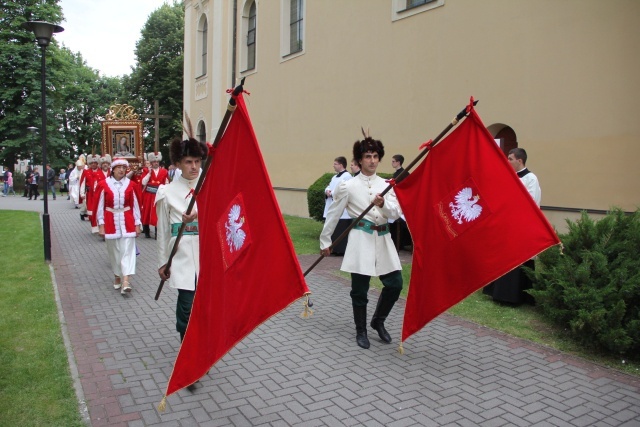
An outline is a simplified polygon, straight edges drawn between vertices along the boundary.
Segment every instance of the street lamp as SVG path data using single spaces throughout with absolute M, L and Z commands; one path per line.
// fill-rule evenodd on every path
M 22 23 L 22 27 L 34 33 L 38 44 L 41 48 L 41 90 L 42 112 L 42 129 L 41 133 L 42 141 L 42 155 L 43 165 L 47 164 L 46 118 L 46 67 L 45 54 L 46 48 L 49 44 L 54 33 L 58 33 L 64 31 L 63 27 L 43 21 L 29 21 Z M 44 253 L 45 261 L 51 261 L 51 250 L 50 223 L 48 211 L 48 181 L 45 170 L 43 171 L 44 177 L 44 204 L 43 223 L 44 245 Z
M 35 155 L 34 150 L 35 152 L 34 146 L 35 148 L 34 139 L 35 134 L 38 130 L 35 126 L 31 126 L 27 128 L 31 133 L 32 136 L 31 141 L 31 152 L 30 161 L 32 166 L 32 168 L 35 163 Z

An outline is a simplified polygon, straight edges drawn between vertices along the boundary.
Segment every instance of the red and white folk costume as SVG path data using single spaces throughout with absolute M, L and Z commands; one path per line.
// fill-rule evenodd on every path
M 168 171 L 164 168 L 159 166 L 156 168 L 150 168 L 147 174 L 142 179 L 143 192 L 142 211 L 142 222 L 143 226 L 147 226 L 151 225 L 155 227 L 157 226 L 157 215 L 154 203 L 156 198 L 156 194 L 160 185 L 164 185 L 169 183 Z M 158 162 L 162 160 L 162 156 L 161 153 L 147 153 L 147 160 L 151 162 Z
M 95 222 L 92 218 L 95 205 L 95 189 L 97 182 L 97 173 L 100 172 L 98 167 L 100 159 L 100 156 L 96 155 L 90 155 L 86 157 L 89 167 L 83 174 L 84 180 L 86 204 L 86 213 L 89 217 L 90 222 Z
M 92 173 L 92 179 L 93 185 L 91 185 L 93 198 L 92 199 L 92 205 L 90 210 L 95 213 L 97 211 L 98 197 L 98 186 L 100 182 L 106 180 L 111 174 L 111 157 L 108 153 L 105 156 L 101 157 L 99 162 L 100 168 Z M 97 215 L 94 214 L 89 217 L 90 220 L 92 233 L 98 233 Z M 105 171 L 103 170 L 103 166 L 106 163 L 110 167 Z
M 137 233 L 136 226 L 141 226 L 140 215 L 140 187 L 125 176 L 119 181 L 112 176 L 99 183 L 97 196 L 98 200 L 96 211 L 98 225 L 104 225 L 105 240 L 114 276 L 123 277 L 135 274 L 136 262 L 135 240 Z M 115 159 L 111 167 L 129 164 L 125 159 Z

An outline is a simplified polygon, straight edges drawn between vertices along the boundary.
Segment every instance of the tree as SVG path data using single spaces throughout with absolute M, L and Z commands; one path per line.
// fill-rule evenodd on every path
M 20 159 L 30 159 L 30 153 L 34 151 L 36 161 L 41 161 L 39 137 L 34 144 L 34 136 L 26 129 L 31 126 L 41 127 L 41 50 L 35 43 L 33 33 L 22 28 L 21 23 L 31 20 L 40 20 L 57 23 L 62 20 L 62 12 L 57 0 L 38 2 L 31 0 L 18 0 L 4 3 L 0 17 L 0 162 L 11 167 Z M 52 42 L 46 50 L 47 131 L 48 161 L 54 165 L 65 165 L 81 153 L 91 152 L 93 147 L 100 153 L 100 121 L 114 102 L 124 98 L 120 79 L 100 77 L 99 73 L 87 66 L 81 55 L 72 52 L 64 46 L 60 47 L 54 36 Z
M 141 32 L 142 38 L 136 43 L 136 60 L 137 64 L 131 75 L 124 78 L 124 86 L 126 91 L 131 97 L 127 103 L 135 107 L 136 111 L 146 114 L 154 113 L 153 108 L 154 100 L 159 100 L 159 114 L 168 115 L 174 118 L 161 121 L 160 132 L 160 146 L 163 158 L 168 159 L 168 144 L 173 137 L 182 135 L 183 89 L 183 79 L 184 7 L 175 1 L 173 5 L 165 4 L 151 13 Z M 145 152 L 152 151 L 154 138 L 154 122 L 148 119 L 145 122 Z
M 0 15 L 0 162 L 12 167 L 19 158 L 28 158 L 31 151 L 37 151 L 33 145 L 33 137 L 27 129 L 30 125 L 39 127 L 41 120 L 41 89 L 40 85 L 41 53 L 35 42 L 33 33 L 21 27 L 21 23 L 32 20 L 41 20 L 51 22 L 61 22 L 62 12 L 57 0 L 45 2 L 36 2 L 32 0 L 18 0 L 10 2 L 3 2 L 2 11 Z M 54 41 L 47 50 L 49 62 L 57 46 Z M 56 123 L 49 123 L 49 127 L 53 129 Z

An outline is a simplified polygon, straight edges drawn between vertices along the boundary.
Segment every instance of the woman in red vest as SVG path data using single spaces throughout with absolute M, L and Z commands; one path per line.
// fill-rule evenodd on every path
M 109 258 L 115 278 L 113 286 L 123 294 L 133 291 L 129 280 L 131 276 L 135 274 L 136 264 L 136 254 L 135 239 L 141 232 L 141 222 L 140 205 L 141 195 L 140 186 L 125 176 L 129 164 L 125 159 L 117 158 L 111 163 L 112 173 L 110 177 L 99 182 L 98 190 L 97 219 L 100 235 L 105 237 Z

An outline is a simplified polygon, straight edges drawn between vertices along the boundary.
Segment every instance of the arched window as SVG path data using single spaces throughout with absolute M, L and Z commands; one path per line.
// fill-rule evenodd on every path
M 197 129 L 197 139 L 201 142 L 206 142 L 206 127 L 205 122 L 201 120 L 198 124 Z
M 247 40 L 247 70 L 255 68 L 256 52 L 256 22 L 257 24 L 256 15 L 256 4 L 254 0 L 250 6 L 248 19 Z
M 205 15 L 203 14 L 200 19 L 198 26 L 198 35 L 196 45 L 198 54 L 197 55 L 197 65 L 196 69 L 200 72 L 198 76 L 206 75 L 207 71 L 207 50 L 208 28 L 208 21 Z
M 304 26 L 305 12 L 305 0 L 281 0 L 281 57 L 286 60 L 300 55 L 304 53 L 305 25 Z

